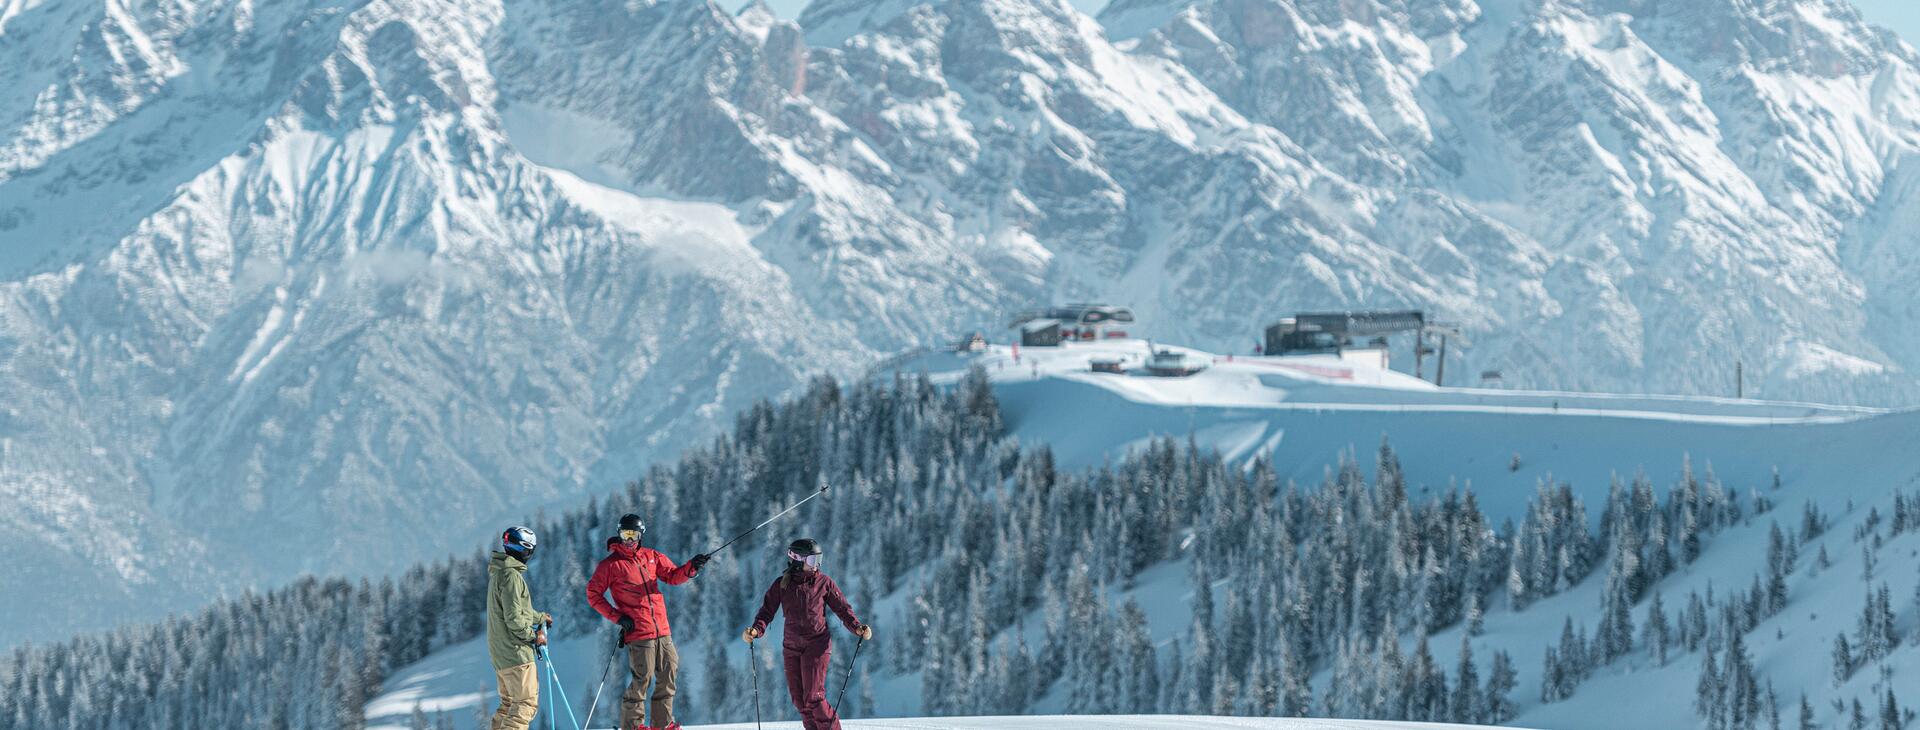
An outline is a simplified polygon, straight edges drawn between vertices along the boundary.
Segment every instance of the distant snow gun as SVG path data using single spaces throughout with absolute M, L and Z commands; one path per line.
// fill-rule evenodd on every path
M 828 492 L 830 486 L 822 485 L 818 490 L 743 533 L 733 538 L 714 550 L 703 553 L 706 555 L 711 556 L 723 550 L 742 539 L 750 535 L 815 498 Z

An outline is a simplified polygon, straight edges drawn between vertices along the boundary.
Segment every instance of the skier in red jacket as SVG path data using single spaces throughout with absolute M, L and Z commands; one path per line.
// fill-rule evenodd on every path
M 873 636 L 872 628 L 860 623 L 835 581 L 819 571 L 822 551 L 814 540 L 805 538 L 792 542 L 788 549 L 789 567 L 769 588 L 752 626 L 743 632 L 743 640 L 751 642 L 762 636 L 777 610 L 785 610 L 783 650 L 785 672 L 791 700 L 802 717 L 805 730 L 841 730 L 836 710 L 827 703 L 825 696 L 831 644 L 825 613 L 830 608 L 849 630 L 865 641 Z
M 599 563 L 586 587 L 588 601 L 599 614 L 621 626 L 621 646 L 627 649 L 631 679 L 622 697 L 621 730 L 680 730 L 673 716 L 673 700 L 676 689 L 678 655 L 670 634 L 664 599 L 657 583 L 682 584 L 696 576 L 711 556 L 698 554 L 681 566 L 657 551 L 640 546 L 645 528 L 639 516 L 630 513 L 621 518 L 618 538 L 608 540 L 609 555 Z M 648 687 L 652 686 L 650 703 L 652 727 L 643 723 L 649 700 Z M 612 593 L 611 604 L 604 594 Z

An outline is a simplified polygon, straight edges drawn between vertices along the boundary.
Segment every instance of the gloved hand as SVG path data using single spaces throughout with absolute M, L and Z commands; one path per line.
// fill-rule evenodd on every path
M 750 643 L 762 636 L 764 632 L 755 628 L 750 627 L 742 632 L 743 641 Z
M 548 642 L 545 630 L 537 631 L 534 640 L 534 645 L 543 647 L 547 645 Z
M 862 641 L 871 640 L 874 632 L 871 626 L 866 625 L 862 625 L 854 632 Z
M 712 556 L 705 554 L 698 554 L 689 560 L 689 563 L 696 572 L 703 570 L 706 565 L 710 560 Z
M 550 627 L 554 624 L 554 620 L 550 613 L 542 613 L 541 616 L 545 626 Z
M 617 648 L 625 649 L 623 648 L 628 645 L 627 637 L 634 628 L 634 622 L 632 618 L 628 616 L 622 616 L 618 623 L 620 630 L 617 640 Z

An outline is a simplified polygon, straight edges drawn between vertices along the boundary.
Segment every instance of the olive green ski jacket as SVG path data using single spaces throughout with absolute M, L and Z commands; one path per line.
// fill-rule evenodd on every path
M 501 551 L 493 551 L 489 564 L 489 582 L 487 594 L 487 643 L 494 669 L 501 670 L 533 662 L 536 657 L 534 643 L 537 624 L 545 621 L 545 615 L 533 609 L 524 575 L 526 564 L 519 559 Z

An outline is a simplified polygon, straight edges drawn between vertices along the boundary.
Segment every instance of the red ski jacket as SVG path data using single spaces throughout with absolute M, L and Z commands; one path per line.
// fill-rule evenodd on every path
M 785 612 L 783 644 L 791 646 L 807 645 L 826 637 L 828 633 L 825 611 L 830 608 L 850 631 L 858 632 L 862 625 L 853 612 L 842 592 L 830 577 L 817 571 L 789 571 L 774 581 L 767 591 L 753 625 L 756 630 L 763 633 L 777 610 Z
M 615 542 L 609 546 L 610 554 L 598 564 L 586 588 L 588 601 L 596 611 L 608 620 L 617 623 L 623 616 L 632 618 L 635 626 L 623 639 L 629 643 L 667 636 L 671 634 L 663 596 L 658 587 L 659 580 L 674 585 L 684 584 L 698 572 L 690 565 L 679 565 L 655 550 Z M 605 595 L 610 591 L 612 595 L 611 605 Z

